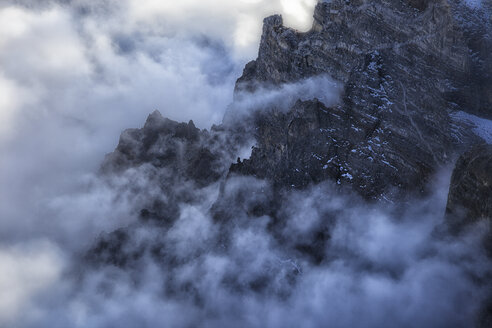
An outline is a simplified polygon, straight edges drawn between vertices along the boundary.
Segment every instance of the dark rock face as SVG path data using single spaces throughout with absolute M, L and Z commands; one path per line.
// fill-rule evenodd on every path
M 485 220 L 492 221 L 492 145 L 481 145 L 474 147 L 459 158 L 453 173 L 450 188 L 446 212 L 452 226 L 457 229 L 478 221 Z
M 492 40 L 491 36 L 492 26 L 492 3 L 489 1 L 482 1 L 482 10 L 478 9 L 471 10 L 464 5 L 464 1 L 454 1 L 453 13 L 463 32 L 464 41 L 470 50 L 471 57 L 469 69 L 472 76 L 458 87 L 462 90 L 457 102 L 464 104 L 469 112 L 488 118 L 492 118 L 492 114 L 490 110 L 492 102 L 492 55 Z
M 148 198 L 140 212 L 141 219 L 145 221 L 157 221 L 167 225 L 172 224 L 179 216 L 179 204 L 183 202 L 192 203 L 196 201 L 194 190 L 206 187 L 217 182 L 226 175 L 234 154 L 241 145 L 241 141 L 229 137 L 224 130 L 218 127 L 213 127 L 210 131 L 197 129 L 191 120 L 189 123 L 179 123 L 162 117 L 159 112 L 155 110 L 148 118 L 143 128 L 139 129 L 130 129 L 123 132 L 118 145 L 114 152 L 106 156 L 101 168 L 102 177 L 111 178 L 133 170 L 135 175 L 140 176 L 152 182 L 160 192 L 160 197 Z M 140 186 L 128 186 L 141 193 Z
M 490 229 L 492 221 L 492 145 L 478 145 L 465 153 L 459 158 L 454 169 L 451 182 L 446 211 L 446 216 L 447 222 L 452 232 L 457 234 L 465 230 L 475 223 L 481 222 L 487 230 L 484 235 L 483 244 L 489 255 L 492 259 L 492 230 Z M 490 327 L 492 323 L 492 295 L 488 299 L 484 304 L 480 312 L 478 327 Z
M 483 244 L 489 255 L 492 259 L 492 230 L 490 229 L 492 221 L 492 145 L 478 145 L 465 153 L 459 158 L 454 169 L 451 181 L 446 212 L 446 220 L 448 225 L 453 233 L 458 234 L 471 226 L 475 223 L 482 223 L 487 230 L 484 235 Z M 492 323 L 492 295 L 484 304 L 480 312 L 478 327 L 490 327 Z
M 411 99 L 415 101 L 415 107 L 428 110 L 420 104 L 428 103 L 431 108 L 450 100 L 460 106 L 466 106 L 468 111 L 490 115 L 491 93 L 490 76 L 492 69 L 490 30 L 491 31 L 490 9 L 474 10 L 466 6 L 462 0 L 440 0 L 424 1 L 418 0 L 396 1 L 379 0 L 375 1 L 349 1 L 336 0 L 328 2 L 319 1 L 315 11 L 313 28 L 308 32 L 303 33 L 284 27 L 280 16 L 273 16 L 265 19 L 258 58 L 247 65 L 235 90 L 253 89 L 258 82 L 278 84 L 326 72 L 344 84 L 353 79 L 353 74 L 365 61 L 367 55 L 378 53 L 382 58 L 386 75 L 404 84 Z M 400 96 L 402 92 L 399 88 L 390 91 L 391 95 Z M 430 94 L 427 100 L 411 96 Z
M 469 52 L 477 53 L 482 66 L 490 62 L 489 56 L 476 50 L 488 42 L 484 32 L 473 32 L 481 45 L 476 47 L 466 43 L 465 35 L 472 34 L 473 27 L 462 26 L 456 12 L 460 10 L 471 15 L 469 8 L 454 1 L 349 1 L 319 2 L 316 8 L 312 31 L 301 33 L 283 26 L 281 16 L 273 16 L 265 19 L 258 58 L 247 65 L 241 78 L 237 80 L 236 90 L 238 94 L 254 91 L 260 85 L 276 85 L 326 73 L 340 81 L 344 86 L 342 103 L 334 109 L 323 109 L 320 120 L 309 126 L 311 135 L 296 131 L 296 127 L 303 120 L 308 120 L 313 107 L 313 102 L 297 103 L 287 114 L 281 113 L 259 114 L 255 121 L 260 131 L 255 131 L 258 143 L 250 160 L 232 169 L 261 177 L 271 177 L 287 186 L 302 186 L 310 182 L 329 179 L 351 186 L 367 199 L 400 199 L 411 193 L 425 191 L 426 182 L 439 166 L 449 161 L 455 152 L 470 144 L 477 142 L 477 138 L 449 117 L 450 110 L 469 110 L 488 113 L 492 107 L 486 98 L 492 93 L 492 89 L 484 85 L 470 94 L 469 83 L 480 83 L 491 70 L 484 70 L 477 75 L 477 60 Z M 483 99 L 474 107 L 470 105 L 470 99 Z
M 266 109 L 253 108 L 245 122 L 230 122 L 209 132 L 196 129 L 192 123 L 182 124 L 151 116 L 143 130 L 125 130 L 114 154 L 109 156 L 104 167 L 119 169 L 149 163 L 157 168 L 166 167 L 179 177 L 184 177 L 204 187 L 226 174 L 237 143 L 253 137 L 256 142 L 251 158 L 233 165 L 230 172 L 271 180 L 278 188 L 304 187 L 327 179 L 351 188 L 368 200 L 401 200 L 411 195 L 425 193 L 428 180 L 440 166 L 449 162 L 457 153 L 480 140 L 465 126 L 450 116 L 453 111 L 461 110 L 488 115 L 492 106 L 489 79 L 492 69 L 488 34 L 491 30 L 486 10 L 474 11 L 459 1 L 450 0 L 364 1 L 335 1 L 319 2 L 315 11 L 313 28 L 305 34 L 283 26 L 281 16 L 265 18 L 258 58 L 246 65 L 243 75 L 236 83 L 236 99 L 254 96 L 259 87 L 277 88 L 283 84 L 326 74 L 338 80 L 344 89 L 339 105 L 328 108 L 318 99 L 301 100 L 285 110 L 272 106 Z M 226 147 L 218 145 L 226 140 Z
M 103 172 L 122 171 L 131 167 L 136 167 L 147 163 L 157 168 L 166 168 L 172 170 L 176 177 L 190 179 L 200 186 L 204 186 L 216 181 L 227 171 L 227 165 L 222 161 L 227 157 L 220 134 L 217 130 L 210 132 L 196 128 L 191 120 L 188 124 L 175 122 L 165 118 L 156 110 L 148 118 L 142 129 L 130 129 L 123 132 L 116 150 L 107 156 L 102 166 Z
M 407 174 L 405 165 L 392 166 L 383 152 L 380 156 L 374 156 L 374 149 L 387 146 L 380 123 L 371 121 L 367 116 L 355 112 L 349 113 L 343 111 L 340 107 L 328 108 L 318 100 L 299 102 L 287 112 L 270 111 L 256 115 L 256 137 L 257 143 L 250 158 L 232 166 L 231 171 L 273 181 L 276 186 L 298 188 L 328 180 L 333 180 L 339 185 L 351 185 L 353 189 L 370 199 L 381 199 L 386 192 L 395 196 L 399 188 L 410 183 L 420 183 L 420 181 L 410 181 L 412 177 Z M 397 174 L 401 170 L 402 174 Z

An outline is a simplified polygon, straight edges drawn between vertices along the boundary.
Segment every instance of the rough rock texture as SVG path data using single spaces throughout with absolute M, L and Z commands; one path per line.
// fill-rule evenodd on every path
M 196 128 L 192 121 L 188 123 L 179 123 L 162 117 L 159 112 L 155 110 L 148 118 L 142 129 L 129 129 L 123 132 L 116 150 L 107 156 L 102 166 L 103 172 L 111 172 L 120 171 L 147 163 L 158 168 L 166 168 L 172 170 L 175 177 L 186 178 L 196 182 L 199 186 L 204 186 L 216 181 L 227 171 L 227 165 L 223 161 L 227 158 L 221 137 L 217 130 L 210 132 Z
M 481 145 L 474 147 L 459 158 L 453 172 L 446 211 L 453 225 L 464 225 L 483 220 L 492 221 L 492 145 Z
M 434 101 L 437 105 L 442 99 L 455 101 L 458 106 L 466 106 L 468 111 L 479 112 L 490 116 L 491 90 L 490 74 L 492 70 L 490 9 L 471 9 L 460 0 L 404 1 L 379 0 L 375 1 L 348 1 L 335 0 L 328 2 L 320 2 L 315 9 L 313 28 L 308 32 L 303 33 L 284 27 L 280 16 L 273 16 L 265 19 L 258 58 L 247 65 L 237 85 L 235 90 L 254 89 L 258 81 L 277 84 L 323 73 L 328 73 L 345 84 L 354 79 L 353 72 L 365 62 L 368 55 L 379 52 L 389 69 L 388 74 L 396 81 L 403 82 L 406 87 L 412 87 L 407 93 L 440 95 Z M 429 100 L 430 96 L 417 102 L 417 106 Z
M 484 237 L 484 245 L 490 257 L 492 257 L 492 232 L 491 228 L 492 218 L 492 145 L 479 145 L 471 149 L 460 157 L 453 172 L 446 211 L 446 218 L 449 225 L 454 233 L 459 233 L 469 227 L 474 223 L 481 222 L 483 226 L 487 230 Z M 481 309 L 478 326 L 484 328 L 492 326 L 492 296 L 490 296 Z
M 449 116 L 452 109 L 491 114 L 490 87 L 482 83 L 492 70 L 483 68 L 490 65 L 490 58 L 486 54 L 486 22 L 473 28 L 464 26 L 455 11 L 470 12 L 468 8 L 452 1 L 335 1 L 321 2 L 316 7 L 313 27 L 309 32 L 303 33 L 284 27 L 280 15 L 265 19 L 258 58 L 247 65 L 236 86 L 236 94 L 251 93 L 260 85 L 276 85 L 326 73 L 340 81 L 345 86 L 342 102 L 337 108 L 318 110 L 322 118 L 304 128 L 310 130 L 311 135 L 305 139 L 305 132 L 296 132 L 295 127 L 303 120 L 313 120 L 308 116 L 302 119 L 302 113 L 313 113 L 314 102 L 297 103 L 288 113 L 259 114 L 256 120 L 259 131 L 255 131 L 258 142 L 250 160 L 234 167 L 235 171 L 274 179 L 278 183 L 297 186 L 329 178 L 343 184 L 348 183 L 366 198 L 377 199 L 400 199 L 411 192 L 423 192 L 429 178 L 439 166 L 451 160 L 455 152 L 465 145 L 474 143 L 478 140 Z M 473 35 L 481 41 L 467 43 L 466 34 L 479 29 L 483 29 Z M 481 89 L 469 90 L 472 83 L 481 84 Z M 477 100 L 475 107 L 470 106 L 472 99 Z
M 476 146 L 462 155 L 458 160 L 454 169 L 451 181 L 446 212 L 446 218 L 448 225 L 453 233 L 458 234 L 470 227 L 475 223 L 480 222 L 485 230 L 486 229 L 483 241 L 485 248 L 491 258 L 492 256 L 492 232 L 491 228 L 492 224 L 492 145 L 484 145 Z M 481 310 L 478 326 L 483 328 L 492 326 L 492 297 L 491 295 Z
M 129 129 L 123 132 L 120 138 L 119 143 L 114 152 L 106 156 L 101 168 L 102 175 L 111 178 L 132 170 L 154 183 L 159 190 L 161 197 L 153 199 L 149 198 L 140 215 L 143 220 L 157 220 L 163 223 L 170 224 L 179 216 L 179 202 L 186 202 L 190 203 L 194 201 L 194 189 L 204 188 L 216 182 L 227 174 L 230 164 L 233 160 L 232 156 L 240 145 L 241 141 L 228 137 L 220 127 L 213 127 L 210 131 L 197 129 L 191 120 L 189 123 L 179 123 L 162 117 L 159 112 L 155 110 L 148 118 L 143 128 L 139 129 Z M 140 186 L 128 186 L 137 190 Z
M 470 77 L 464 81 L 459 85 L 461 96 L 461 103 L 466 107 L 469 112 L 488 118 L 492 118 L 492 111 L 490 110 L 492 102 L 492 56 L 489 55 L 492 53 L 492 1 L 481 1 L 482 8 L 471 9 L 466 6 L 464 1 L 459 1 L 455 0 L 453 2 L 453 14 L 463 33 L 464 41 L 467 44 L 471 58 L 469 67 Z
M 283 26 L 282 18 L 278 15 L 265 18 L 258 58 L 246 65 L 243 74 L 236 83 L 235 100 L 254 96 L 259 87 L 276 88 L 283 84 L 325 74 L 335 78 L 343 87 L 342 99 L 336 107 L 328 108 L 316 98 L 298 102 L 286 110 L 271 106 L 267 108 L 252 108 L 246 126 L 241 122 L 230 122 L 212 132 L 199 131 L 191 124 L 147 122 L 143 130 L 129 130 L 125 132 L 115 153 L 109 157 L 105 166 L 120 167 L 150 163 L 155 167 L 171 168 L 177 176 L 185 176 L 202 186 L 214 181 L 227 172 L 228 162 L 234 151 L 234 141 L 256 138 L 256 144 L 250 158 L 232 165 L 231 173 L 267 178 L 280 188 L 302 187 L 325 180 L 331 180 L 343 186 L 349 186 L 367 199 L 395 201 L 426 191 L 427 182 L 440 166 L 449 162 L 462 150 L 480 140 L 467 127 L 450 116 L 453 111 L 460 110 L 492 116 L 490 79 L 492 68 L 490 52 L 490 18 L 485 10 L 473 10 L 456 0 L 437 0 L 429 1 L 407 0 L 348 1 L 334 0 L 317 3 L 312 30 L 304 34 Z M 221 137 L 228 140 L 226 155 L 217 151 L 218 132 L 221 128 Z
M 393 168 L 383 152 L 379 158 L 373 158 L 373 148 L 386 146 L 387 142 L 380 136 L 383 132 L 378 124 L 368 121 L 367 117 L 355 112 L 348 113 L 339 108 L 328 108 L 318 100 L 300 101 L 288 112 L 272 111 L 261 113 L 256 116 L 257 136 L 257 144 L 254 148 L 251 157 L 231 166 L 231 172 L 237 172 L 271 180 L 279 187 L 304 187 L 311 183 L 318 183 L 325 180 L 334 180 L 338 185 L 349 184 L 362 195 L 374 199 L 384 197 L 383 192 L 392 191 L 395 195 L 402 186 L 398 169 L 405 171 L 405 164 Z M 418 179 L 410 182 L 417 185 L 422 182 Z M 370 134 L 374 138 L 367 138 Z M 356 126 L 353 122 L 358 122 Z

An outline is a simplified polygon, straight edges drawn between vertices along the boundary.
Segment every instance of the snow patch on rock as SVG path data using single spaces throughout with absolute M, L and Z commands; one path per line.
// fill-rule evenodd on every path
M 471 125 L 474 133 L 485 141 L 489 144 L 492 144 L 492 120 L 485 119 L 468 113 L 461 111 L 456 112 L 452 115 L 457 120 Z

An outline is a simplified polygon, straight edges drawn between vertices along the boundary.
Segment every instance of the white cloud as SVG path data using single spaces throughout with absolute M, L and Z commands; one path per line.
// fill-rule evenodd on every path
M 22 104 L 30 95 L 23 94 L 23 90 L 16 85 L 15 82 L 7 79 L 0 72 L 0 90 L 2 90 L 2 96 L 0 99 L 0 139 L 5 138 L 11 133 L 12 125 L 12 121 L 16 112 Z
M 32 303 L 39 294 L 51 287 L 55 284 L 60 277 L 63 266 L 63 261 L 57 248 L 49 242 L 45 241 L 39 241 L 21 245 L 0 247 L 0 325 L 12 325 L 12 321 L 32 305 Z
M 8 27 L 0 32 L 0 60 L 6 73 L 25 83 L 36 83 L 39 76 L 55 78 L 63 77 L 73 79 L 77 78 L 88 73 L 90 68 L 85 58 L 83 46 L 73 26 L 70 13 L 57 8 L 47 10 L 39 12 L 35 12 L 16 7 L 8 7 L 0 10 L 0 20 L 3 26 Z

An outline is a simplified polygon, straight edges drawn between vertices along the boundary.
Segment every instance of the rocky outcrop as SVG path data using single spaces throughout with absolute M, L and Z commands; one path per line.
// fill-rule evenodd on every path
M 492 145 L 480 145 L 474 147 L 459 158 L 452 175 L 446 211 L 449 222 L 454 230 L 459 230 L 470 224 L 483 220 L 492 222 Z
M 102 172 L 120 172 L 132 167 L 137 167 L 145 164 L 149 164 L 157 168 L 172 170 L 175 177 L 192 180 L 200 186 L 204 186 L 216 181 L 226 172 L 228 165 L 223 162 L 227 157 L 227 150 L 223 148 L 223 142 L 219 129 L 214 129 L 210 132 L 196 128 L 193 122 L 185 123 L 179 123 L 162 117 L 159 111 L 154 111 L 148 118 L 142 129 L 129 129 L 123 132 L 116 150 L 107 156 L 102 166 Z
M 107 158 L 104 168 L 117 170 L 148 163 L 155 167 L 167 167 L 176 176 L 191 180 L 203 187 L 226 174 L 239 143 L 252 138 L 257 141 L 250 158 L 232 165 L 230 173 L 253 176 L 272 181 L 279 188 L 299 188 L 325 180 L 331 180 L 342 186 L 348 186 L 367 199 L 395 201 L 426 192 L 427 182 L 439 167 L 451 161 L 457 153 L 481 140 L 449 113 L 460 110 L 492 116 L 489 84 L 492 65 L 488 52 L 491 40 L 487 36 L 491 29 L 486 10 L 472 10 L 458 0 L 408 1 L 350 1 L 335 0 L 328 2 L 320 1 L 316 7 L 312 29 L 304 34 L 284 26 L 280 15 L 265 18 L 258 58 L 246 65 L 243 74 L 236 83 L 235 100 L 229 111 L 234 111 L 238 100 L 253 97 L 259 88 L 273 89 L 323 74 L 331 76 L 342 85 L 343 92 L 338 105 L 328 107 L 317 99 L 305 99 L 286 108 L 270 105 L 265 108 L 251 108 L 247 118 L 239 122 L 229 120 L 221 127 L 214 127 L 210 132 L 197 130 L 192 123 L 180 124 L 151 115 L 143 129 L 125 131 L 115 152 Z
M 483 144 L 474 147 L 462 155 L 457 162 L 452 175 L 446 210 L 446 222 L 452 233 L 459 234 L 467 230 L 477 223 L 482 224 L 483 244 L 490 258 L 492 258 L 492 232 L 491 228 L 492 220 L 492 145 Z M 492 296 L 488 296 L 488 300 L 484 303 L 480 312 L 478 327 L 490 327 L 492 323 Z M 492 295 L 492 290 L 488 293 Z
M 422 72 L 423 65 L 431 69 L 435 65 L 448 68 L 442 71 L 449 73 L 459 73 L 467 70 L 469 64 L 468 49 L 463 40 L 461 31 L 454 21 L 450 6 L 447 1 L 428 1 L 424 11 L 416 11 L 411 2 L 397 1 L 336 1 L 321 2 L 316 6 L 313 27 L 309 32 L 303 33 L 284 27 L 281 16 L 272 16 L 265 19 L 258 58 L 246 66 L 244 74 L 238 81 L 237 90 L 241 90 L 249 85 L 250 89 L 256 82 L 267 82 L 275 84 L 298 80 L 301 78 L 327 72 L 333 77 L 345 83 L 349 81 L 351 74 L 357 66 L 364 62 L 366 55 L 377 51 L 393 58 L 395 63 L 405 65 L 405 61 L 399 61 L 398 59 L 414 60 L 416 69 L 408 75 L 415 75 Z
M 491 93 L 476 89 L 475 95 L 470 95 L 468 85 L 473 81 L 479 83 L 487 73 L 476 74 L 476 58 L 470 55 L 471 49 L 464 35 L 470 30 L 461 25 L 455 13 L 458 4 L 451 1 L 335 1 L 321 2 L 316 7 L 313 27 L 309 32 L 303 33 L 284 27 L 280 15 L 265 19 L 258 58 L 247 65 L 236 86 L 236 95 L 242 95 L 253 92 L 260 86 L 281 84 L 322 74 L 328 74 L 342 83 L 344 88 L 341 104 L 331 109 L 314 110 L 316 101 L 298 103 L 286 113 L 259 113 L 255 119 L 258 144 L 250 160 L 234 167 L 234 171 L 270 178 L 287 186 L 300 186 L 326 179 L 349 185 L 366 198 L 395 200 L 404 198 L 408 194 L 425 192 L 426 183 L 437 168 L 451 160 L 456 152 L 480 140 L 448 115 L 453 110 L 470 110 L 470 99 L 482 98 L 478 106 L 482 112 L 489 112 L 492 107 L 486 98 Z M 320 121 L 306 125 L 312 135 L 296 131 L 295 127 L 303 120 L 310 121 L 317 114 Z M 482 53 L 482 64 L 490 59 Z
M 460 98 L 459 102 L 470 112 L 477 115 L 492 119 L 492 111 L 490 110 L 492 102 L 492 56 L 489 56 L 492 52 L 492 3 L 489 1 L 481 1 L 481 5 L 476 8 L 470 8 L 466 5 L 467 1 L 462 1 L 454 0 L 452 8 L 456 23 L 462 31 L 464 39 L 470 54 L 469 77 L 459 85 L 460 91 Z
M 142 206 L 140 217 L 144 220 L 158 221 L 164 224 L 170 224 L 179 217 L 179 204 L 182 202 L 193 203 L 196 189 L 204 188 L 217 182 L 227 174 L 230 164 L 233 160 L 233 155 L 241 145 L 241 141 L 230 137 L 222 128 L 214 126 L 210 131 L 197 129 L 192 121 L 188 123 L 179 123 L 163 117 L 160 112 L 156 111 L 149 115 L 143 128 L 139 129 L 128 129 L 122 133 L 118 145 L 113 153 L 107 155 L 101 167 L 101 175 L 111 182 L 114 177 L 127 174 L 135 176 L 138 181 L 148 180 L 154 187 L 146 186 L 159 190 L 160 197 L 149 197 Z M 139 186 L 127 186 L 138 191 Z
M 482 224 L 486 231 L 482 231 L 484 234 L 483 243 L 488 253 L 489 257 L 492 257 L 492 230 L 490 229 L 492 221 L 492 145 L 480 145 L 474 147 L 459 158 L 454 169 L 450 186 L 446 211 L 446 220 L 448 225 L 453 233 L 458 234 L 466 230 L 476 223 Z M 478 327 L 490 327 L 492 323 L 492 295 L 487 300 L 483 305 L 479 315 Z M 491 295 L 492 291 L 488 291 Z
M 329 2 L 320 1 L 315 10 L 313 28 L 308 32 L 302 33 L 283 26 L 282 18 L 277 15 L 265 19 L 258 58 L 247 64 L 235 87 L 235 101 L 229 111 L 234 111 L 237 101 L 253 97 L 259 88 L 277 89 L 283 85 L 325 74 L 339 81 L 343 90 L 340 102 L 334 106 L 327 106 L 319 99 L 306 99 L 284 108 L 271 104 L 264 108 L 251 108 L 247 118 L 238 123 L 229 119 L 220 127 L 214 127 L 210 132 L 197 129 L 192 122 L 185 124 L 164 119 L 157 113 L 152 114 L 143 128 L 124 131 L 116 151 L 107 157 L 102 171 L 120 171 L 145 164 L 172 172 L 171 178 L 192 181 L 202 188 L 228 174 L 229 164 L 245 140 L 254 139 L 256 143 L 250 158 L 232 165 L 229 173 L 254 176 L 272 181 L 277 188 L 299 188 L 326 180 L 351 188 L 367 199 L 395 201 L 426 192 L 427 182 L 439 167 L 449 162 L 460 152 L 480 140 L 468 127 L 449 114 L 457 110 L 492 115 L 489 84 L 492 65 L 487 54 L 491 42 L 487 35 L 492 31 L 486 10 L 473 10 L 457 0 L 414 1 L 349 1 L 334 0 Z
M 253 149 L 251 157 L 231 166 L 231 171 L 273 181 L 277 187 L 300 188 L 327 180 L 332 180 L 340 186 L 347 185 L 368 199 L 401 198 L 408 190 L 403 191 L 403 186 L 422 184 L 419 177 L 424 176 L 423 172 L 408 172 L 408 162 L 396 161 L 391 162 L 391 152 L 381 151 L 382 147 L 388 149 L 388 142 L 384 135 L 383 126 L 380 121 L 374 121 L 367 115 L 357 112 L 346 112 L 340 107 L 328 108 L 317 99 L 309 101 L 299 101 L 288 112 L 270 111 L 259 113 L 256 117 L 256 136 L 257 144 Z M 417 155 L 412 160 L 424 162 L 430 160 Z M 432 169 L 421 167 L 422 171 Z
M 355 69 L 363 64 L 368 54 L 379 52 L 393 66 L 404 68 L 400 81 L 411 86 L 415 94 L 430 92 L 444 98 L 456 102 L 458 106 L 466 106 L 467 110 L 490 115 L 491 94 L 490 75 L 492 67 L 490 34 L 491 30 L 490 9 L 471 9 L 462 0 L 443 0 L 421 1 L 417 0 L 397 1 L 378 0 L 374 1 L 349 1 L 336 0 L 319 2 L 315 10 L 313 27 L 309 32 L 303 33 L 284 27 L 281 16 L 273 16 L 265 19 L 258 58 L 246 65 L 243 75 L 238 81 L 236 90 L 251 90 L 260 83 L 279 84 L 326 72 L 344 83 L 349 82 Z M 412 79 L 407 81 L 404 77 Z

